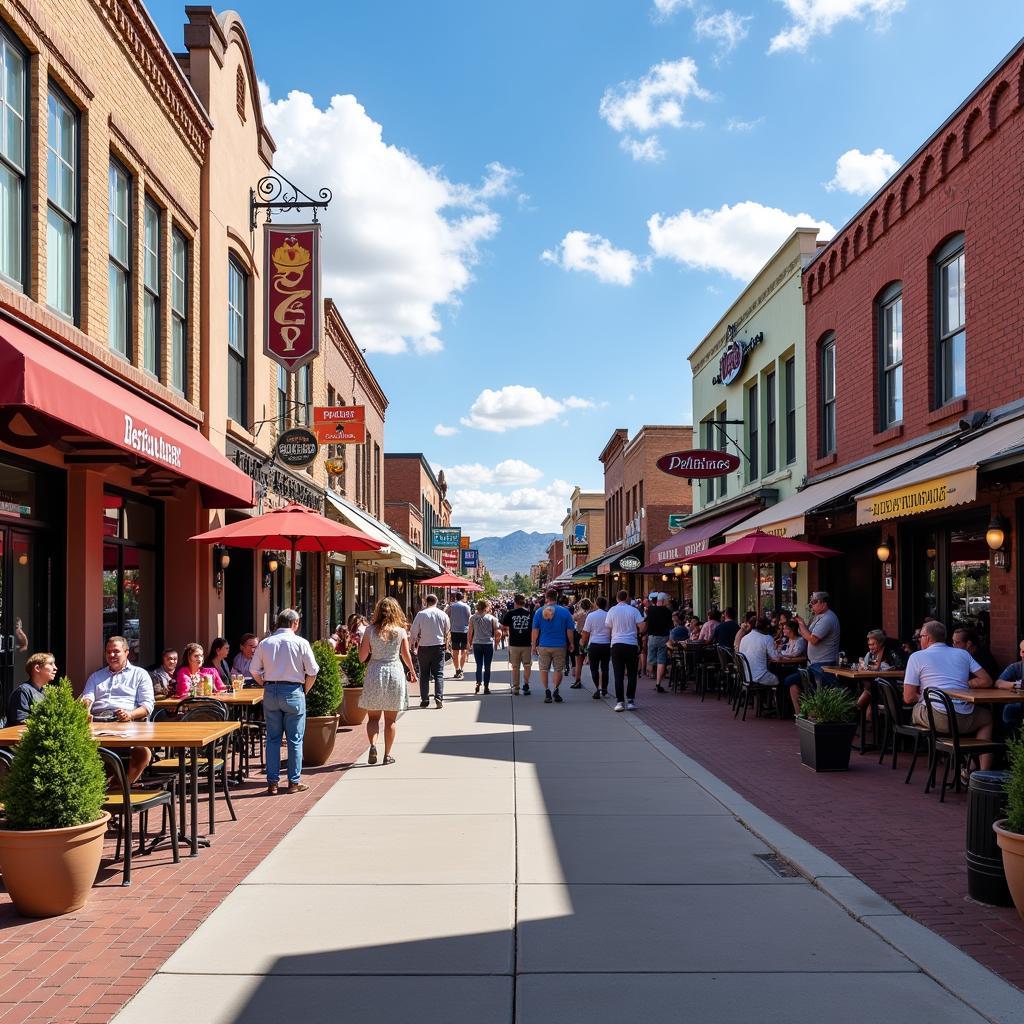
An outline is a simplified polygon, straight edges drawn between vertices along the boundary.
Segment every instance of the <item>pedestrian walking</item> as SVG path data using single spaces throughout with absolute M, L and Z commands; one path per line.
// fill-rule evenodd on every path
M 607 625 L 607 599 L 600 595 L 596 600 L 597 607 L 587 615 L 581 635 L 582 643 L 587 647 L 591 676 L 595 687 L 593 700 L 608 696 L 609 667 L 611 652 L 611 635 Z
M 668 664 L 668 640 L 672 625 L 672 614 L 667 604 L 667 596 L 659 592 L 651 595 L 646 617 L 647 657 L 647 666 L 655 670 L 656 690 L 660 693 L 667 692 L 662 683 Z
M 384 719 L 384 756 L 382 764 L 387 765 L 395 763 L 391 751 L 395 740 L 397 716 L 407 707 L 407 688 L 405 668 L 413 685 L 418 681 L 410 652 L 405 618 L 401 608 L 393 598 L 383 598 L 377 604 L 360 646 L 360 659 L 369 663 L 359 704 L 368 714 L 366 729 L 370 746 L 368 764 L 377 764 L 378 754 L 375 743 L 382 715 Z
M 487 600 L 481 599 L 477 602 L 476 613 L 472 615 L 469 621 L 468 641 L 472 649 L 476 668 L 476 678 L 475 693 L 479 693 L 482 684 L 485 695 L 489 693 L 491 668 L 496 642 L 500 639 L 502 631 L 500 624 L 495 616 L 490 613 L 490 605 Z
M 572 613 L 574 628 L 573 640 L 575 653 L 574 658 L 574 681 L 571 688 L 576 689 L 582 688 L 582 674 L 583 666 L 586 656 L 585 644 L 581 641 L 581 636 L 586 619 L 593 606 L 589 599 L 584 598 L 577 604 Z
M 264 689 L 263 709 L 267 732 L 266 745 L 267 794 L 274 795 L 279 791 L 281 742 L 286 738 L 288 753 L 288 793 L 302 792 L 309 788 L 301 782 L 303 740 L 306 715 L 306 695 L 315 681 L 319 668 L 308 640 L 298 635 L 300 620 L 299 612 L 284 608 L 277 617 L 275 631 L 259 643 L 253 655 L 250 671 L 253 680 Z
M 410 643 L 419 668 L 420 708 L 428 708 L 430 683 L 433 679 L 435 707 L 439 709 L 443 706 L 443 693 L 445 654 L 450 635 L 450 623 L 447 615 L 437 607 L 437 596 L 429 593 L 425 599 L 425 606 L 415 615 L 410 632 Z
M 531 638 L 532 610 L 526 606 L 526 600 L 524 594 L 516 593 L 513 599 L 513 605 L 504 615 L 501 620 L 503 632 L 508 638 L 509 663 L 511 670 L 513 694 L 530 695 L 529 681 L 532 665 Z M 520 669 L 522 673 L 522 689 L 520 692 Z
M 464 594 L 461 590 L 453 593 L 454 600 L 449 604 L 446 613 L 450 621 L 451 643 L 453 659 L 454 679 L 462 679 L 464 674 L 464 667 L 467 656 L 469 620 L 472 613 L 470 607 L 464 600 Z
M 537 655 L 541 678 L 545 691 L 544 703 L 563 702 L 559 689 L 565 668 L 566 653 L 572 653 L 574 623 L 567 608 L 557 603 L 559 591 L 550 587 L 545 594 L 545 604 L 535 612 L 532 625 L 531 640 L 532 652 Z M 554 680 L 553 694 L 549 684 L 549 672 L 553 672 Z
M 643 633 L 645 627 L 644 618 L 640 611 L 631 604 L 627 590 L 619 590 L 616 605 L 607 612 L 606 625 L 611 635 L 611 659 L 614 675 L 616 700 L 615 711 L 636 710 L 635 697 L 637 681 L 639 646 L 639 635 Z

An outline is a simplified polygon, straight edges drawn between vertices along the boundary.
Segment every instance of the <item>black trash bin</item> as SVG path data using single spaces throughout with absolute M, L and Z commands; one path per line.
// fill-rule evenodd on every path
M 1004 784 L 1008 774 L 1004 771 L 976 771 L 971 774 L 968 787 L 966 826 L 966 854 L 969 896 L 988 905 L 1009 906 L 1013 903 L 1006 883 L 1001 853 L 991 824 L 1006 816 L 1006 799 Z

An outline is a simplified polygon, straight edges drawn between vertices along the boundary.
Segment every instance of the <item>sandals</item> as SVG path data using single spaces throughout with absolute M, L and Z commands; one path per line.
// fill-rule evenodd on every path
M 372 744 L 369 749 L 368 760 L 368 764 L 373 765 L 377 764 L 378 757 L 377 748 Z
M 395 763 L 395 758 L 390 755 L 385 755 L 381 765 L 389 765 Z

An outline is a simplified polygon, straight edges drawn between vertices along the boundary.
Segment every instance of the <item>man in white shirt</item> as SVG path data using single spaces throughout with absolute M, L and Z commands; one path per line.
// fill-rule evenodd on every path
M 607 624 L 607 599 L 600 595 L 596 600 L 597 608 L 589 613 L 585 621 L 581 637 L 583 645 L 587 648 L 591 674 L 595 688 L 593 700 L 608 696 L 608 681 L 611 650 L 611 634 Z
M 763 617 L 757 619 L 752 629 L 742 637 L 739 643 L 739 653 L 745 657 L 750 668 L 752 682 L 757 684 L 774 686 L 778 685 L 778 679 L 769 669 L 769 661 L 774 659 L 778 653 L 774 640 L 771 635 L 771 624 L 769 619 Z
M 429 707 L 429 680 L 434 679 L 434 697 L 436 706 L 439 710 L 443 705 L 444 656 L 450 633 L 450 622 L 448 616 L 437 607 L 437 597 L 429 593 L 425 599 L 425 607 L 416 614 L 411 627 L 409 641 L 413 655 L 418 659 L 420 695 L 420 708 Z
M 613 668 L 616 699 L 615 711 L 636 710 L 635 697 L 638 671 L 639 635 L 645 631 L 644 615 L 631 604 L 627 590 L 619 590 L 616 605 L 607 612 L 605 624 L 610 633 L 611 645 L 611 659 Z M 624 689 L 624 675 L 627 683 Z
M 450 621 L 451 644 L 453 657 L 454 679 L 462 679 L 468 651 L 468 638 L 469 622 L 472 612 L 469 606 L 464 600 L 464 593 L 457 590 L 453 595 L 454 599 L 447 608 L 446 613 Z
M 956 699 L 956 694 L 975 689 L 991 688 L 994 681 L 966 649 L 950 647 L 946 644 L 947 633 L 944 623 L 931 621 L 922 625 L 920 633 L 920 650 L 912 653 L 908 659 L 904 679 L 904 703 L 913 705 L 912 722 L 922 728 L 929 728 L 926 694 L 929 689 L 944 690 L 952 699 L 960 735 L 973 735 L 982 740 L 992 739 L 993 721 L 989 708 Z M 932 706 L 937 731 L 949 734 L 949 724 L 946 715 L 939 706 Z M 992 755 L 980 755 L 981 770 L 987 770 L 992 764 Z
M 288 749 L 288 793 L 302 792 L 309 788 L 301 782 L 302 750 L 306 713 L 306 694 L 314 683 L 319 669 L 309 642 L 297 634 L 301 616 L 293 609 L 285 609 L 277 616 L 275 632 L 259 643 L 252 658 L 250 669 L 253 680 L 264 689 L 263 707 L 267 730 L 266 759 L 268 795 L 278 794 L 280 771 L 280 753 L 282 736 L 286 736 Z

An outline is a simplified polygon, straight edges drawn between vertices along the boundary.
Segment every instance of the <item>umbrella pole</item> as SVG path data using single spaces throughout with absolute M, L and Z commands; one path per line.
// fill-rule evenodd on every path
M 296 560 L 297 538 L 293 537 L 291 540 L 291 567 L 290 606 L 294 611 L 296 598 Z

